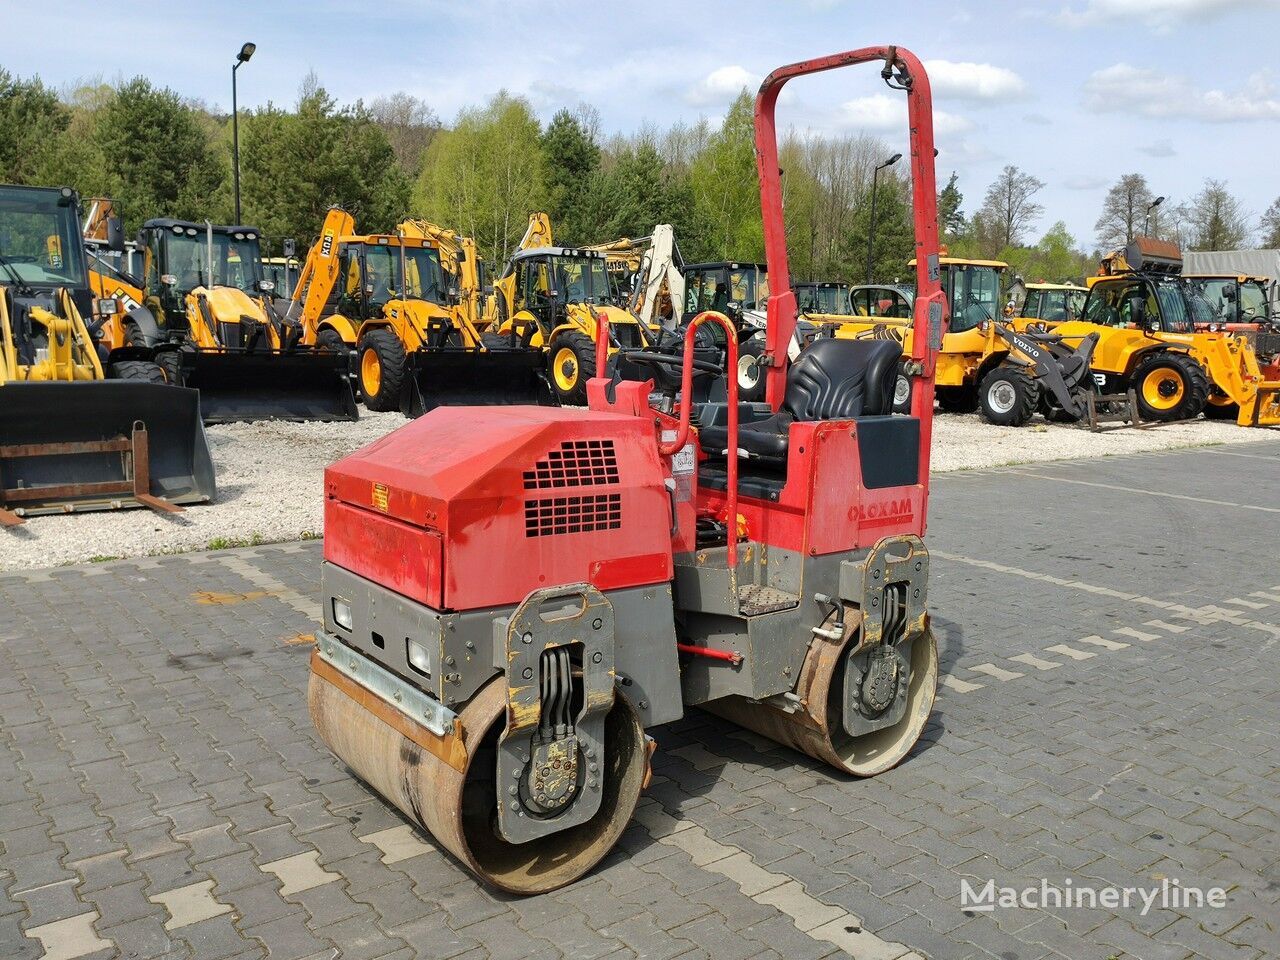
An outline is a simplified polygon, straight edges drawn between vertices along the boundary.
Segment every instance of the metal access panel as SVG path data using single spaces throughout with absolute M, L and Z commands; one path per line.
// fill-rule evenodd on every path
M 507 726 L 499 740 L 497 766 L 499 830 L 510 843 L 523 843 L 585 823 L 599 810 L 603 794 L 604 724 L 614 700 L 614 610 L 608 598 L 587 583 L 534 591 L 517 608 L 507 624 L 506 641 L 508 695 Z M 573 677 L 580 671 L 580 690 Z

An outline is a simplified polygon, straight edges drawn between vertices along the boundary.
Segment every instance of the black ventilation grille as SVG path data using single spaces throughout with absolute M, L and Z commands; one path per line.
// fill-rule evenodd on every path
M 536 462 L 533 469 L 523 472 L 524 489 L 550 489 L 574 486 L 595 486 L 619 483 L 618 467 L 613 439 L 597 440 L 574 440 L 562 442 L 559 449 L 551 451 L 545 459 Z
M 526 537 L 536 537 L 563 534 L 613 530 L 621 527 L 621 493 L 541 498 L 526 500 L 525 505 Z

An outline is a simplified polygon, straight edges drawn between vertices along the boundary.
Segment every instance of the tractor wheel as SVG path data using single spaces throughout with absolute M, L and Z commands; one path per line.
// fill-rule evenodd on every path
M 975 412 L 978 408 L 978 393 L 976 385 L 966 385 L 960 386 L 949 386 L 937 387 L 935 391 L 938 404 L 941 410 L 947 413 L 966 414 Z
M 359 346 L 359 376 L 361 392 L 366 406 L 373 411 L 392 411 L 400 409 L 400 397 L 406 374 L 406 355 L 402 344 L 392 331 L 385 329 L 376 329 L 362 336 Z
M 349 348 L 339 332 L 332 328 L 327 328 L 318 332 L 316 336 L 315 349 L 322 352 L 341 353 Z
M 587 381 L 595 375 L 596 361 L 596 348 L 592 340 L 581 333 L 571 332 L 558 337 L 550 344 L 549 359 L 552 384 L 561 404 L 585 406 Z
M 1203 411 L 1206 419 L 1225 420 L 1237 420 L 1239 415 L 1239 406 L 1224 395 L 1211 391 Z
M 1000 364 L 985 375 L 979 388 L 979 402 L 984 418 L 993 424 L 1005 426 L 1022 426 L 1030 420 L 1038 406 L 1040 390 L 1038 382 L 1020 367 L 1009 364 Z
M 1136 392 L 1139 416 L 1142 420 L 1167 422 L 1195 418 L 1204 410 L 1209 394 L 1208 380 L 1202 367 L 1189 355 L 1169 350 L 1163 350 L 1149 355 L 1139 362 L 1131 379 Z
M 185 386 L 185 379 L 183 374 L 182 353 L 178 348 L 158 351 L 155 355 L 155 363 L 163 372 L 167 383 L 179 386 Z
M 110 376 L 115 379 L 162 384 L 166 384 L 170 382 L 167 378 L 165 372 L 158 364 L 146 361 L 122 361 L 110 365 Z
M 756 402 L 765 400 L 767 383 L 766 368 L 758 362 L 766 347 L 762 338 L 757 337 L 740 344 L 737 375 L 738 381 L 738 397 L 741 402 Z
M 892 404 L 893 413 L 910 414 L 913 392 L 913 381 L 900 364 L 895 381 Z

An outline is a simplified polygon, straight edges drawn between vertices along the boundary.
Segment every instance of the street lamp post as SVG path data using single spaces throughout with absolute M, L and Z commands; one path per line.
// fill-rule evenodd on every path
M 878 172 L 896 163 L 901 157 L 901 153 L 896 153 L 883 163 L 873 169 L 873 183 L 871 195 L 871 204 L 867 246 L 866 269 L 866 282 L 869 286 L 872 282 L 873 260 L 873 243 L 876 224 L 876 208 Z
M 233 159 L 234 205 L 235 224 L 240 225 L 241 219 L 240 169 L 238 139 L 238 120 L 236 80 L 238 68 L 243 64 L 248 62 L 256 50 L 256 44 L 246 41 L 237 55 L 235 63 L 232 68 Z
M 1151 212 L 1161 205 L 1166 198 L 1163 196 L 1159 196 L 1148 205 L 1144 217 L 1144 227 L 1143 232 L 1144 236 L 1148 235 Z

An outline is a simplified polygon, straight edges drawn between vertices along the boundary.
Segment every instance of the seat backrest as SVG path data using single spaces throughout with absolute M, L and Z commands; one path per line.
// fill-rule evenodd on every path
M 901 346 L 896 340 L 850 339 L 815 339 L 790 366 L 782 408 L 798 421 L 810 421 L 890 414 Z

